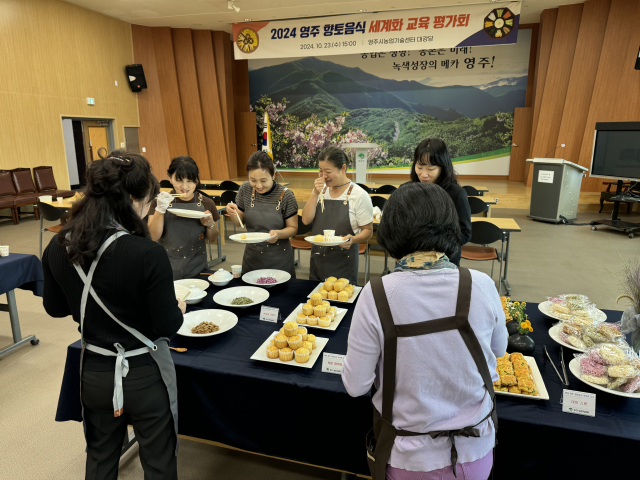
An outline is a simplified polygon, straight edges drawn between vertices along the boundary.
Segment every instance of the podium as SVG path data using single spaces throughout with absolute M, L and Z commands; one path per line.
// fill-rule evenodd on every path
M 367 158 L 368 150 L 379 147 L 379 145 L 372 143 L 346 143 L 342 144 L 342 148 L 352 148 L 356 150 L 355 159 L 356 157 L 356 183 L 366 184 L 367 167 L 368 163 Z
M 555 223 L 561 223 L 560 215 L 568 220 L 576 220 L 582 178 L 588 169 L 572 162 L 563 159 L 543 158 L 535 158 L 526 160 L 534 165 L 533 178 L 529 218 Z

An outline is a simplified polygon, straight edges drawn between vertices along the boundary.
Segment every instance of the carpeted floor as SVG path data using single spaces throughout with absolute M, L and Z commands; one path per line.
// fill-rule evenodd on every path
M 0 478 L 16 480 L 63 479 L 81 479 L 84 474 L 84 441 L 80 424 L 74 422 L 56 423 L 54 417 L 64 365 L 67 346 L 80 337 L 71 319 L 52 319 L 43 310 L 41 299 L 28 292 L 15 290 L 23 334 L 35 334 L 42 340 L 38 346 L 27 346 L 0 359 Z M 623 233 L 602 229 L 594 232 L 587 226 L 552 225 L 527 219 L 525 210 L 492 209 L 493 217 L 513 217 L 522 228 L 522 232 L 512 234 L 511 256 L 508 275 L 514 299 L 531 302 L 544 301 L 546 296 L 564 293 L 586 293 L 602 308 L 622 310 L 614 302 L 620 291 L 615 276 L 629 257 L 638 254 L 640 238 L 630 239 Z M 223 479 L 339 479 L 340 473 L 182 440 L 179 458 L 179 473 L 182 480 Z M 6 221 L 0 222 L 0 244 L 9 245 L 12 252 L 38 254 L 38 236 L 39 222 L 32 217 L 24 217 L 17 227 Z M 140 479 L 143 475 L 135 446 L 121 461 L 120 479 Z M 231 264 L 241 263 L 243 245 L 228 242 L 222 249 L 228 260 L 220 266 L 229 270 Z M 0 311 L 0 345 L 10 344 L 12 338 L 7 314 Z M 309 254 L 302 252 L 303 269 L 298 273 L 298 278 L 308 278 Z M 580 214 L 579 223 L 606 217 L 602 214 L 586 212 Z M 383 271 L 383 257 L 374 257 L 371 262 L 374 275 Z M 489 273 L 491 266 L 463 261 L 463 265 Z M 632 214 L 631 221 L 640 222 L 640 215 Z M 361 282 L 364 277 L 364 265 L 361 261 Z M 44 233 L 46 244 L 52 235 Z

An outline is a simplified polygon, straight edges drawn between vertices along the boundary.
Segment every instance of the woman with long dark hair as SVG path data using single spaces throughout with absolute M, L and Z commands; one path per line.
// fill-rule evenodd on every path
M 270 233 L 270 239 L 264 242 L 246 244 L 242 266 L 242 273 L 264 269 L 278 269 L 290 273 L 295 278 L 294 259 L 290 239 L 296 235 L 298 228 L 298 204 L 292 191 L 276 182 L 275 177 L 275 166 L 272 159 L 266 152 L 259 151 L 252 154 L 248 160 L 246 169 L 249 179 L 241 185 L 236 196 L 236 202 L 229 202 L 226 207 L 229 218 L 237 226 L 241 225 L 238 218 L 242 218 L 248 232 Z
M 313 223 L 312 234 L 321 236 L 324 230 L 334 230 L 336 235 L 349 240 L 336 247 L 322 247 L 315 245 L 311 249 L 310 272 L 310 279 L 324 282 L 327 277 L 346 278 L 355 286 L 358 282 L 359 258 L 359 244 L 367 242 L 372 235 L 373 209 L 371 198 L 360 186 L 350 181 L 347 175 L 348 158 L 343 150 L 335 146 L 328 146 L 318 153 L 319 176 L 314 183 L 314 188 L 302 214 L 302 220 L 307 225 Z M 323 201 L 318 200 L 322 193 Z
M 167 171 L 173 186 L 172 192 L 161 192 L 151 204 L 149 211 L 148 226 L 152 238 L 165 248 L 171 263 L 174 279 L 191 278 L 195 277 L 208 268 L 207 263 L 206 240 L 215 241 L 218 235 L 217 221 L 219 217 L 214 201 L 198 191 L 199 181 L 199 170 L 195 161 L 190 156 L 181 156 L 173 159 Z M 200 211 L 204 215 L 201 219 L 188 218 L 170 213 L 172 209 Z M 172 194 L 179 194 L 179 197 L 173 197 Z
M 87 448 L 86 479 L 116 479 L 123 440 L 128 424 L 132 424 L 140 447 L 140 459 L 147 478 L 177 479 L 177 395 L 174 365 L 168 347 L 169 339 L 181 326 L 186 305 L 176 299 L 169 260 L 163 248 L 151 240 L 143 218 L 147 213 L 150 201 L 158 194 L 159 186 L 146 159 L 141 155 L 115 150 L 106 158 L 92 162 L 88 169 L 85 196 L 74 204 L 68 221 L 57 236 L 53 237 L 43 255 L 44 281 L 43 304 L 48 314 L 54 317 L 72 316 L 79 325 L 82 343 L 81 366 L 81 398 Z
M 471 238 L 471 212 L 466 191 L 459 185 L 447 146 L 443 140 L 436 138 L 429 138 L 422 141 L 416 148 L 414 154 L 414 159 L 410 174 L 411 182 L 433 183 L 438 185 L 446 191 L 454 202 L 460 225 L 462 235 L 460 247 L 468 242 Z M 460 249 L 450 256 L 450 262 L 460 267 L 461 254 Z

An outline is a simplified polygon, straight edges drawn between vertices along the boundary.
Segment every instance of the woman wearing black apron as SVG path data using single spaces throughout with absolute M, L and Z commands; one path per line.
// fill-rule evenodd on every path
M 199 183 L 199 170 L 194 160 L 187 156 L 173 158 L 167 172 L 174 188 L 170 193 L 164 192 L 160 193 L 157 199 L 152 202 L 149 212 L 148 226 L 152 238 L 164 247 L 169 257 L 172 267 L 174 280 L 185 278 L 194 278 L 207 269 L 206 240 L 213 241 L 217 239 L 218 234 L 217 221 L 219 217 L 215 204 L 210 198 L 204 196 L 196 190 Z M 177 216 L 170 212 L 171 208 L 199 211 L 208 214 L 200 219 L 194 219 Z M 182 194 L 182 197 L 172 197 L 171 194 Z
M 471 212 L 466 191 L 459 185 L 446 144 L 441 139 L 431 138 L 422 141 L 415 150 L 413 164 L 411 168 L 410 175 L 412 182 L 431 183 L 437 184 L 445 190 L 454 203 L 458 217 L 462 235 L 460 247 L 468 242 L 471 238 L 472 229 L 471 224 Z M 461 249 L 450 257 L 450 262 L 459 267 L 461 258 Z
M 346 155 L 339 147 L 332 146 L 324 148 L 318 155 L 319 176 L 314 183 L 314 189 L 302 213 L 302 221 L 307 225 L 313 223 L 312 235 L 322 235 L 324 230 L 334 230 L 336 235 L 348 239 L 348 242 L 336 247 L 322 247 L 314 245 L 311 250 L 310 273 L 310 280 L 323 281 L 328 277 L 345 278 L 355 285 L 358 283 L 359 244 L 366 242 L 372 236 L 373 209 L 371 198 L 362 188 L 349 180 L 346 173 L 348 160 Z M 323 201 L 319 201 L 322 194 Z
M 373 429 L 367 436 L 367 460 L 374 480 L 420 480 L 425 479 L 458 480 L 487 480 L 493 464 L 492 454 L 498 426 L 493 382 L 499 381 L 496 358 L 505 354 L 508 336 L 499 296 L 491 277 L 481 272 L 458 268 L 447 258 L 459 249 L 461 235 L 454 204 L 443 189 L 431 184 L 407 183 L 394 192 L 386 204 L 378 232 L 378 242 L 398 263 L 392 274 L 371 280 L 360 294 L 352 320 L 342 378 L 347 392 L 353 396 L 368 395 L 373 385 Z
M 146 225 L 142 220 L 159 189 L 145 158 L 140 155 L 116 150 L 108 158 L 92 162 L 87 172 L 86 196 L 73 205 L 69 221 L 51 241 L 43 255 L 44 285 L 43 304 L 48 314 L 54 317 L 72 316 L 79 325 L 82 343 L 80 385 L 83 423 L 87 447 L 86 480 L 116 480 L 122 447 L 128 424 L 132 424 L 140 449 L 140 458 L 146 478 L 177 479 L 177 386 L 174 366 L 167 341 L 181 326 L 186 305 L 176 300 L 168 257 L 164 249 L 150 239 Z
M 270 233 L 271 238 L 265 242 L 245 245 L 245 250 L 242 266 L 242 273 L 264 269 L 276 269 L 288 272 L 295 279 L 295 272 L 293 251 L 289 239 L 296 235 L 298 227 L 297 213 L 298 206 L 293 192 L 275 181 L 275 167 L 271 158 L 266 152 L 258 151 L 249 158 L 247 165 L 249 180 L 241 185 L 237 194 L 235 203 L 231 202 L 226 206 L 227 214 L 235 226 L 239 226 L 238 216 L 240 217 L 248 232 Z

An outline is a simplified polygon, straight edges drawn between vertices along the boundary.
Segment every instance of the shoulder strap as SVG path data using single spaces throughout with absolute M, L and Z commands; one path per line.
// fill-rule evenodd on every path
M 396 373 L 397 345 L 397 337 L 393 320 L 383 283 L 382 278 L 378 277 L 371 280 L 370 282 L 378 313 L 382 325 L 384 336 L 384 352 L 382 400 L 382 418 L 392 425 L 392 418 Z

